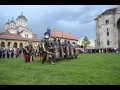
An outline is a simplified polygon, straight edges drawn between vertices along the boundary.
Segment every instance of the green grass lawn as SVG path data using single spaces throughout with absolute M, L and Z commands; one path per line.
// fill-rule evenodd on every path
M 42 65 L 40 59 L 36 57 L 33 63 L 25 63 L 23 59 L 24 58 L 18 59 L 0 59 L 0 85 L 41 85 L 117 85 L 115 84 L 120 85 L 120 53 L 115 53 L 109 54 L 105 53 L 107 54 L 82 54 L 78 56 L 78 59 L 62 60 L 58 62 L 56 62 L 56 65 L 50 65 L 50 63 L 48 62 L 44 65 Z

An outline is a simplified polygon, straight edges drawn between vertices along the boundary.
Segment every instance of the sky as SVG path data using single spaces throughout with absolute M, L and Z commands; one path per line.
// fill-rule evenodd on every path
M 81 38 L 85 36 L 87 36 L 87 37 L 95 40 L 96 38 L 96 24 L 94 19 L 100 14 L 106 10 L 107 9 L 114 8 L 118 6 L 119 5 L 0 5 L 0 32 L 3 32 L 5 23 L 9 20 L 7 19 L 11 20 L 13 18 L 16 22 L 16 19 L 21 13 L 23 10 L 23 15 L 28 19 L 27 24 L 30 29 L 32 29 L 32 32 L 38 36 L 40 38 L 42 38 L 43 37 L 45 32 L 46 32 L 49 25 L 52 30 L 58 30 L 63 32 L 67 32 L 73 34 L 77 39 Z

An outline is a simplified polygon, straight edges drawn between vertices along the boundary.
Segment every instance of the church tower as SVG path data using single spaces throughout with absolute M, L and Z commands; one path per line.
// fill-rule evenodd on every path
M 117 9 L 117 13 L 120 13 L 120 5 L 118 5 Z
M 27 27 L 27 20 L 25 16 L 24 17 L 23 12 L 21 12 L 21 15 L 17 17 L 16 22 L 17 20 L 17 26 L 20 26 Z
M 10 23 L 8 18 L 8 21 L 5 25 L 5 31 L 9 29 L 10 27 Z
M 10 22 L 10 27 L 11 29 L 15 29 L 16 27 L 16 23 L 13 19 L 13 16 L 12 19 Z

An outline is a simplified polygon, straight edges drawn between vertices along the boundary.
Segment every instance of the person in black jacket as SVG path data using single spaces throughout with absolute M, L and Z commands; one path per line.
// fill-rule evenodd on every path
M 5 53 L 6 49 L 3 49 L 2 54 L 3 54 L 3 58 L 5 58 Z
M 11 52 L 11 58 L 13 58 L 14 54 L 14 49 L 12 49 Z
M 8 48 L 7 50 L 7 58 L 9 58 L 9 54 L 10 50 Z

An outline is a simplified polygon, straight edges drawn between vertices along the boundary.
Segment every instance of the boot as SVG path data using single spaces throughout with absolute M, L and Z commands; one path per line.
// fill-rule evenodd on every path
M 55 64 L 52 60 L 51 63 L 52 65 L 56 65 Z
M 45 64 L 46 58 L 43 57 L 42 62 L 42 64 Z
M 32 64 L 32 56 L 30 56 L 30 61 Z

